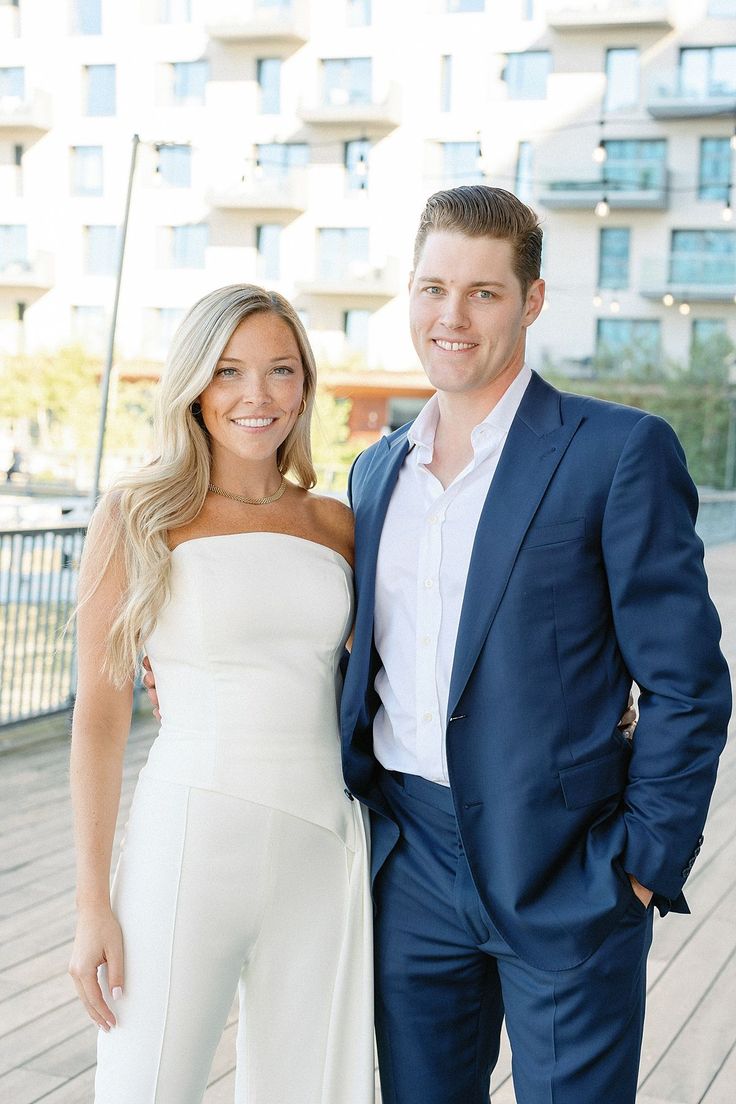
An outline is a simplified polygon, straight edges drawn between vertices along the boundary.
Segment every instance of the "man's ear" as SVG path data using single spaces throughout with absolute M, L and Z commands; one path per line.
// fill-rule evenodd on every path
M 409 273 L 407 289 L 410 293 L 414 280 L 415 274 L 413 270 Z
M 530 326 L 538 317 L 544 305 L 545 297 L 545 281 L 542 279 L 537 279 L 530 286 L 527 292 L 525 308 L 522 323 L 524 327 Z

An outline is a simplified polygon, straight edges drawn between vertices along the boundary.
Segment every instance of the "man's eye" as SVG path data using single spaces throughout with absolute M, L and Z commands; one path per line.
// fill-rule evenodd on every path
M 489 300 L 493 298 L 493 293 L 486 289 L 480 289 L 475 293 L 478 297 L 484 300 Z
M 437 286 L 429 286 L 425 288 L 425 292 L 432 295 L 436 294 L 440 294 L 442 289 Z

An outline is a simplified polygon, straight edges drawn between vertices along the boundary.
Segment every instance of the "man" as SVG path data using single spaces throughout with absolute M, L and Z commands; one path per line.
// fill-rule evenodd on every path
M 518 1104 L 634 1104 L 653 910 L 688 912 L 681 890 L 698 852 L 730 709 L 729 681 L 694 527 L 696 496 L 677 438 L 665 422 L 644 412 L 556 391 L 524 365 L 526 331 L 542 310 L 541 231 L 533 212 L 507 191 L 474 185 L 432 195 L 421 219 L 410 285 L 410 319 L 414 346 L 436 392 L 415 422 L 369 448 L 354 464 L 349 489 L 356 520 L 357 625 L 342 698 L 345 779 L 352 792 L 372 809 L 376 955 L 376 1019 L 383 1104 L 479 1104 L 486 1102 L 504 1014 L 513 1051 L 514 1081 Z M 632 743 L 617 728 L 633 680 L 641 689 L 639 722 Z

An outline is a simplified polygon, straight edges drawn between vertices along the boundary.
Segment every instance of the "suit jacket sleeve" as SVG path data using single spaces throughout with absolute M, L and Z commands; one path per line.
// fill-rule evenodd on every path
M 718 757 L 724 745 L 731 702 L 728 669 L 719 648 L 720 622 L 708 595 L 702 544 L 694 530 L 698 499 L 678 439 L 665 421 L 650 415 L 639 420 L 630 433 L 620 457 L 604 511 L 602 545 L 617 640 L 630 674 L 641 690 L 639 723 L 634 737 L 625 802 L 627 842 L 622 859 L 624 869 L 669 903 L 677 900 L 702 842 L 702 830 L 715 780 Z

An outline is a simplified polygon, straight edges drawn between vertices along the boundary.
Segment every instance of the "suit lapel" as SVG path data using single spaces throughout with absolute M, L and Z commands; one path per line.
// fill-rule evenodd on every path
M 352 654 L 348 669 L 344 696 L 343 733 L 350 734 L 362 702 L 362 696 L 352 690 L 366 687 L 372 650 L 377 558 L 383 525 L 388 507 L 401 467 L 409 449 L 408 437 L 405 433 L 390 441 L 385 437 L 377 451 L 371 468 L 360 490 L 358 501 L 354 503 L 355 513 L 355 590 L 357 606 Z
M 564 424 L 561 419 L 559 393 L 534 373 L 510 430 L 495 474 L 481 513 L 471 556 L 459 626 L 448 703 L 448 719 L 454 712 L 494 619 L 523 539 L 551 479 L 581 421 L 580 417 Z

